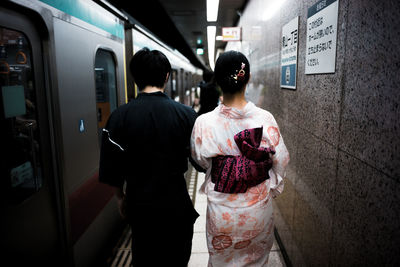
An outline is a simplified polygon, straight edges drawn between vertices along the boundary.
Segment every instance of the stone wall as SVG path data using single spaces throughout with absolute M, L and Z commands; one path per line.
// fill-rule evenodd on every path
M 249 58 L 252 76 L 247 95 L 254 103 L 269 111 L 275 116 L 291 157 L 285 181 L 285 191 L 275 202 L 276 227 L 293 266 L 395 266 L 400 264 L 400 80 L 400 2 L 396 0 L 339 0 L 336 64 L 336 73 L 305 75 L 307 9 L 315 4 L 317 0 L 249 0 L 239 23 L 243 31 L 243 42 L 230 42 L 225 50 L 240 50 Z M 299 15 L 297 90 L 280 89 L 280 54 L 282 27 Z M 270 13 L 278 2 L 284 2 L 275 13 Z

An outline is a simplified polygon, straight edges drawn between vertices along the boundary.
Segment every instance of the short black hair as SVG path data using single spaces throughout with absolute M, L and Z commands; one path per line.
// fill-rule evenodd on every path
M 216 82 L 220 87 L 223 93 L 234 94 L 243 90 L 245 85 L 248 83 L 250 75 L 250 65 L 248 59 L 241 53 L 237 51 L 227 51 L 220 55 L 217 60 L 215 66 L 214 73 Z M 244 73 L 243 77 L 238 77 L 238 73 L 243 69 Z
M 203 71 L 203 80 L 207 83 L 211 81 L 214 75 L 214 72 L 210 70 L 207 69 Z
M 163 88 L 166 81 L 166 75 L 171 72 L 171 65 L 169 61 L 165 55 L 161 52 L 157 50 L 151 50 L 146 47 L 136 52 L 132 58 L 129 65 L 131 73 L 135 82 L 140 90 L 142 90 L 147 86 L 154 86 L 159 88 Z

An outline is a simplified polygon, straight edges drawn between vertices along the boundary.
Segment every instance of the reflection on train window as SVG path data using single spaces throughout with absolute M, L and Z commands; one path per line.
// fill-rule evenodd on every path
M 37 109 L 36 94 L 34 86 L 32 65 L 31 58 L 31 47 L 28 39 L 23 33 L 6 28 L 0 27 L 0 112 L 1 130 L 0 136 L 2 159 L 0 165 L 1 192 L 9 203 L 7 204 L 16 204 L 20 203 L 38 191 L 42 186 L 42 167 L 40 155 L 39 128 L 37 121 Z
M 170 78 L 171 84 L 171 98 L 179 102 L 179 97 L 177 87 L 177 70 L 173 69 L 172 68 L 171 75 L 171 80 Z
M 96 93 L 96 98 L 97 116 L 99 136 L 99 140 L 101 140 L 101 134 L 102 130 L 105 126 L 108 119 L 112 111 L 117 108 L 117 96 L 116 73 L 116 65 L 113 56 L 111 52 L 105 50 L 99 49 L 96 54 L 95 63 L 95 71 Z

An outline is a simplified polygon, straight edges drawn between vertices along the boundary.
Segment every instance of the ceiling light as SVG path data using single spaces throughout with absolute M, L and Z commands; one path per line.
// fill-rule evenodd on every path
M 208 54 L 210 67 L 213 71 L 214 70 L 215 62 L 214 63 L 215 46 L 216 28 L 216 26 L 208 26 L 207 29 L 207 34 L 208 50 Z
M 207 0 L 207 21 L 209 22 L 213 22 L 217 21 L 218 15 L 219 0 Z
M 198 55 L 203 55 L 204 53 L 204 49 L 202 48 L 197 48 L 196 51 Z

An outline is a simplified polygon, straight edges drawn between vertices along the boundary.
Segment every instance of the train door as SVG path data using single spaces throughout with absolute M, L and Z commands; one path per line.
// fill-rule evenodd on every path
M 30 264 L 38 263 L 63 262 L 65 248 L 60 229 L 59 204 L 55 188 L 55 179 L 51 155 L 50 130 L 45 89 L 42 51 L 40 38 L 34 26 L 26 16 L 0 7 L 0 135 L 1 159 L 0 166 L 1 230 L 0 247 L 3 255 L 1 262 L 9 261 L 11 266 L 18 266 L 24 261 Z
M 118 104 L 117 94 L 116 71 L 116 66 L 114 58 L 114 54 L 110 51 L 103 49 L 99 49 L 96 53 L 95 62 L 95 73 L 96 95 L 96 103 L 97 113 L 98 129 L 99 145 L 101 142 L 102 131 L 105 127 L 108 119 L 112 112 L 117 108 Z

